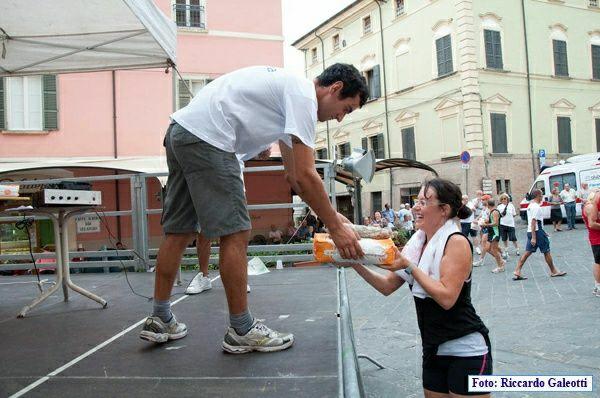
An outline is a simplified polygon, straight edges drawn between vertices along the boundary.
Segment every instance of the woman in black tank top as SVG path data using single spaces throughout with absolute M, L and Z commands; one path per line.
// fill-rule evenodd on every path
M 426 238 L 420 257 L 433 236 L 442 228 L 448 234 L 439 266 L 439 280 L 432 277 L 396 250 L 396 260 L 392 266 L 383 268 L 387 271 L 383 274 L 374 271 L 360 264 L 353 264 L 352 268 L 365 280 L 384 295 L 389 295 L 402 286 L 407 279 L 414 296 L 418 322 L 423 346 L 423 388 L 425 398 L 447 396 L 452 394 L 489 397 L 489 394 L 480 392 L 474 393 L 468 391 L 468 375 L 492 375 L 491 345 L 488 335 L 488 330 L 475 311 L 470 299 L 472 260 L 472 246 L 466 237 L 459 232 L 460 228 L 456 224 L 456 232 L 452 232 L 453 225 L 448 225 L 448 220 L 467 218 L 472 213 L 470 209 L 462 204 L 462 195 L 459 187 L 447 180 L 436 178 L 423 185 L 414 208 L 415 216 L 415 226 L 419 231 L 419 239 Z M 443 344 L 446 349 L 455 340 L 467 341 L 472 336 L 482 341 L 473 344 L 473 351 L 481 355 L 439 355 L 438 350 Z

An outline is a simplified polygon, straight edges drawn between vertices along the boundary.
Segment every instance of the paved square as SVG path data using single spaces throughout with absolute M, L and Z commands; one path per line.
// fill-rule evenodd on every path
M 591 294 L 594 285 L 592 273 L 593 258 L 585 226 L 579 222 L 576 230 L 553 233 L 551 224 L 544 226 L 550 235 L 552 252 L 556 267 L 569 273 L 564 277 L 551 279 L 543 257 L 539 252 L 531 256 L 522 271 L 530 279 L 523 281 L 513 281 L 511 276 L 518 260 L 511 250 L 505 274 L 493 274 L 489 271 L 496 265 L 494 259 L 488 255 L 483 266 L 473 270 L 472 301 L 478 313 L 490 330 L 494 360 L 494 374 L 537 374 L 594 375 L 594 392 L 546 393 L 527 393 L 523 392 L 493 393 L 493 397 L 600 397 L 600 299 Z M 421 397 L 421 343 L 417 325 L 414 304 L 408 288 L 404 287 L 388 297 L 381 295 L 360 278 L 353 270 L 348 269 L 348 287 L 358 353 L 369 355 L 383 364 L 387 369 L 380 370 L 365 359 L 359 359 L 367 397 Z M 522 251 L 525 244 L 525 228 L 521 223 L 516 234 Z

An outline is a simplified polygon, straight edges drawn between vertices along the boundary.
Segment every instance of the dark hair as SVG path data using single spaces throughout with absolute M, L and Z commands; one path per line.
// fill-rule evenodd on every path
M 496 204 L 496 203 L 495 199 L 491 198 L 487 201 L 488 206 L 495 206 Z
M 531 191 L 531 199 L 533 199 L 539 196 L 542 196 L 543 194 L 543 192 L 539 189 L 535 189 Z
M 450 206 L 451 210 L 449 218 L 457 217 L 461 219 L 466 219 L 471 215 L 472 211 L 468 206 L 462 204 L 462 193 L 459 187 L 451 181 L 440 178 L 436 178 L 426 181 L 423 185 L 425 196 L 429 187 L 435 191 L 440 204 L 446 204 Z
M 343 82 L 343 87 L 340 92 L 340 99 L 343 99 L 360 95 L 360 106 L 362 107 L 366 102 L 369 96 L 368 86 L 364 77 L 352 64 L 337 63 L 328 67 L 316 78 L 320 86 L 325 87 L 329 86 L 339 81 Z

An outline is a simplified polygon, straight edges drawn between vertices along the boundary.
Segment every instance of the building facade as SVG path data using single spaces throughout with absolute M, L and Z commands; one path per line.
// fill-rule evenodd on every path
M 315 77 L 327 66 L 336 62 L 352 63 L 363 73 L 369 85 L 371 99 L 362 109 L 346 117 L 342 123 L 332 122 L 319 124 L 316 156 L 346 155 L 353 148 L 372 148 L 378 158 L 393 157 L 412 158 L 430 165 L 442 176 L 459 184 L 463 191 L 473 194 L 477 188 L 492 193 L 509 192 L 518 200 L 529 189 L 540 166 L 540 149 L 545 153 L 545 163 L 549 164 L 576 154 L 600 151 L 600 8 L 595 0 L 394 0 L 390 1 L 356 1 L 296 41 L 293 46 L 305 53 L 307 77 Z M 363 188 L 363 216 L 382 207 L 388 201 L 395 207 L 414 198 L 421 182 L 428 174 L 413 170 L 395 170 L 390 173 L 379 173 L 372 182 Z M 464 150 L 470 154 L 469 166 L 463 166 L 459 157 Z M 339 195 L 344 196 L 346 188 L 338 187 Z
M 195 0 L 155 0 L 157 7 L 177 24 L 177 68 L 181 75 L 160 69 L 111 71 L 90 73 L 0 78 L 0 162 L 34 161 L 40 158 L 119 158 L 135 156 L 164 156 L 163 140 L 171 112 L 188 103 L 192 95 L 187 91 L 186 84 L 194 94 L 211 80 L 225 73 L 250 65 L 264 65 L 283 66 L 282 5 L 280 0 L 230 1 Z M 127 181 L 117 184 L 98 183 L 93 187 L 102 190 L 105 210 L 128 210 L 131 198 Z M 18 179 L 62 178 L 83 175 L 97 175 L 99 171 L 62 169 L 19 173 Z M 127 241 L 131 233 L 130 223 L 127 216 L 118 224 L 113 216 L 110 220 L 112 232 Z M 102 226 L 102 232 L 78 235 L 77 240 L 91 243 L 85 247 L 96 247 L 106 240 L 106 232 Z M 149 188 L 149 208 L 159 207 L 160 187 L 156 181 Z M 152 215 L 149 227 L 155 241 L 161 238 L 162 232 L 159 223 L 160 215 Z M 271 190 L 263 190 L 257 193 L 259 200 L 263 192 L 271 192 L 272 199 L 291 202 L 288 191 L 283 199 Z M 270 222 L 263 220 L 261 228 L 268 231 Z M 7 181 L 7 176 L 0 176 L 0 181 Z

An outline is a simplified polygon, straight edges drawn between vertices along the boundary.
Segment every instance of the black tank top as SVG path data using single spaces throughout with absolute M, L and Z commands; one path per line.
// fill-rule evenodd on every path
M 420 330 L 422 341 L 424 357 L 436 354 L 439 345 L 448 341 L 459 338 L 474 332 L 480 332 L 483 336 L 489 346 L 488 330 L 477 314 L 471 302 L 470 294 L 471 288 L 471 273 L 468 281 L 464 281 L 461 291 L 457 300 L 453 307 L 447 310 L 442 307 L 430 297 L 422 298 L 413 296 L 415 301 L 418 325 Z M 448 239 L 452 236 L 457 234 L 463 236 L 459 231 L 450 235 Z M 472 254 L 473 250 L 471 242 L 469 241 Z

